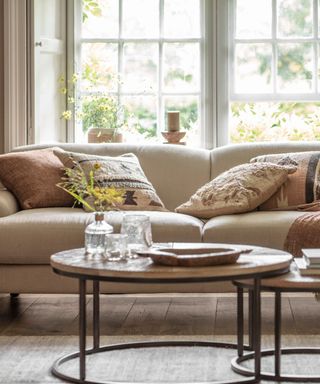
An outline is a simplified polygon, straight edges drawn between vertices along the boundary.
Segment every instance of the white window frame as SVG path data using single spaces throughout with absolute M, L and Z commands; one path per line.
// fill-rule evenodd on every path
M 236 0 L 230 0 L 231 4 L 229 14 L 230 37 L 229 41 L 230 51 L 229 63 L 230 67 L 229 77 L 231 86 L 230 91 L 230 101 L 235 102 L 239 101 L 256 102 L 268 101 L 272 102 L 291 101 L 319 101 L 320 93 L 320 85 L 318 72 L 319 64 L 319 48 L 320 44 L 319 21 L 319 5 L 318 0 L 313 0 L 313 11 L 314 9 L 313 20 L 314 32 L 312 37 L 308 38 L 281 38 L 277 37 L 277 0 L 272 0 L 272 33 L 271 38 L 255 39 L 236 39 Z M 235 45 L 245 43 L 265 43 L 272 44 L 272 79 L 273 91 L 270 93 L 236 93 L 233 86 L 235 83 Z M 309 43 L 313 44 L 314 55 L 313 72 L 313 91 L 305 93 L 288 93 L 278 92 L 277 77 L 277 66 L 278 44 L 284 44 L 287 43 Z
M 126 39 L 121 36 L 117 38 L 80 38 L 81 24 L 81 0 L 75 0 L 74 13 L 74 18 L 70 20 L 70 11 L 67 25 L 71 24 L 74 32 L 74 44 L 70 44 L 69 57 L 74 56 L 73 62 L 77 63 L 80 56 L 81 48 L 82 43 L 98 42 L 99 43 L 119 43 L 119 51 L 118 55 L 119 59 L 118 65 L 120 74 L 122 69 L 122 52 L 123 44 L 127 42 L 153 42 L 159 44 L 159 52 L 160 60 L 158 64 L 158 76 L 161 80 L 162 70 L 162 48 L 164 43 L 169 42 L 199 42 L 200 46 L 200 88 L 199 92 L 174 93 L 170 92 L 162 92 L 160 80 L 157 93 L 152 93 L 152 96 L 158 97 L 157 110 L 157 120 L 158 133 L 163 130 L 165 125 L 164 116 L 164 106 L 162 102 L 162 97 L 179 95 L 194 96 L 200 97 L 199 112 L 200 140 L 202 147 L 209 148 L 214 148 L 217 144 L 216 121 L 217 103 L 214 94 L 218 93 L 216 81 L 216 43 L 215 45 L 217 15 L 216 8 L 218 2 L 224 3 L 226 0 L 200 0 L 201 8 L 200 13 L 201 21 L 201 34 L 200 38 L 172 39 L 162 37 L 164 0 L 159 0 L 160 14 L 160 38 L 142 39 L 137 38 L 131 39 Z M 129 92 L 122 92 L 120 83 L 118 89 L 114 94 L 119 97 L 144 95 L 149 96 L 146 92 L 137 93 Z M 74 132 L 75 126 L 70 122 L 68 130 L 68 137 L 70 141 L 74 139 Z M 120 0 L 119 31 L 119 35 L 121 32 L 122 12 L 122 0 Z M 77 72 L 78 62 L 75 66 L 73 72 Z M 70 77 L 72 71 L 68 71 Z
M 26 0 L 4 0 L 4 21 L 3 25 L 4 31 L 4 130 L 4 152 L 8 152 L 16 147 L 28 144 L 28 134 L 30 131 L 30 122 L 29 109 L 30 95 L 28 91 L 29 80 L 28 55 L 27 46 L 30 50 L 29 41 L 28 28 L 27 24 L 29 20 L 29 2 Z
M 214 43 L 215 51 L 213 55 L 215 63 L 215 71 L 214 75 L 215 83 L 215 90 L 213 94 L 213 99 L 215 102 L 215 113 L 213 122 L 213 126 L 215 137 L 215 143 L 214 147 L 219 147 L 229 144 L 229 122 L 230 86 L 230 64 L 229 60 L 230 56 L 230 36 L 229 23 L 230 9 L 232 5 L 231 0 L 217 0 L 214 5 L 215 11 L 215 30 Z
M 33 21 L 29 6 L 28 21 L 26 17 L 26 4 L 31 5 L 33 0 L 4 0 L 4 21 L 5 43 L 4 50 L 4 68 L 5 122 L 4 127 L 5 151 L 7 152 L 17 146 L 32 143 L 32 98 L 30 90 L 35 86 L 29 67 L 32 62 L 31 54 L 33 48 L 30 36 L 26 36 L 25 30 L 30 32 Z M 204 148 L 213 148 L 220 145 L 227 144 L 228 98 L 228 37 L 227 13 L 229 0 L 201 0 L 202 4 L 201 14 L 203 22 L 201 26 L 201 42 L 200 46 L 202 58 L 201 69 L 201 89 L 202 95 L 199 115 L 201 130 L 201 143 Z M 76 17 L 81 0 L 67 0 L 67 77 L 71 78 L 72 74 L 77 71 L 76 57 L 79 52 L 80 46 L 78 38 L 82 20 Z M 75 134 L 74 121 L 67 121 L 67 142 L 74 142 Z

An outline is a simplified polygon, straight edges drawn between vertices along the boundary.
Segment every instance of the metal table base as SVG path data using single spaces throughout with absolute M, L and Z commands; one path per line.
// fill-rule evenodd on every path
M 296 289 L 269 288 L 265 290 L 274 292 L 275 296 L 274 336 L 274 349 L 262 350 L 261 353 L 261 357 L 274 356 L 274 372 L 260 372 L 260 379 L 266 380 L 296 382 L 315 382 L 320 383 L 320 376 L 310 375 L 297 375 L 281 373 L 281 355 L 304 354 L 316 354 L 320 355 L 320 348 L 281 348 L 281 323 L 282 319 L 281 312 L 281 292 L 299 292 L 316 291 L 318 290 Z M 238 314 L 238 325 L 237 329 L 238 339 L 238 356 L 232 360 L 232 369 L 237 373 L 247 376 L 254 374 L 254 371 L 240 364 L 244 362 L 256 358 L 252 343 L 254 330 L 254 325 L 252 312 L 253 300 L 253 287 L 236 282 L 237 290 Z M 249 312 L 248 321 L 249 345 L 244 345 L 243 297 L 244 288 L 248 289 L 249 299 Z M 243 350 L 248 349 L 252 351 L 244 355 Z
M 181 341 L 127 343 L 105 346 L 100 346 L 100 323 L 99 280 L 93 280 L 93 348 L 87 350 L 86 346 L 86 278 L 79 278 L 79 351 L 62 357 L 55 362 L 52 368 L 53 375 L 65 381 L 73 383 L 90 384 L 120 384 L 125 382 L 118 381 L 114 382 L 110 381 L 92 381 L 87 379 L 86 374 L 86 356 L 103 352 L 133 348 L 175 347 L 177 346 L 190 347 L 227 348 L 238 349 L 238 354 L 243 356 L 243 351 L 248 348 L 243 345 L 243 339 L 241 339 L 241 332 L 238 336 L 238 344 L 213 342 Z M 254 372 L 252 372 L 242 379 L 223 381 L 213 381 L 212 384 L 230 384 L 243 383 L 248 384 L 260 382 L 261 358 L 261 294 L 260 290 L 261 282 L 261 278 L 255 278 L 252 293 L 253 306 L 252 317 L 252 343 L 251 347 L 254 351 L 254 357 L 255 365 Z M 74 359 L 79 359 L 79 376 L 75 377 L 67 375 L 61 371 L 63 364 Z M 243 295 L 238 307 L 238 329 L 243 326 Z M 239 315 L 242 311 L 242 316 Z

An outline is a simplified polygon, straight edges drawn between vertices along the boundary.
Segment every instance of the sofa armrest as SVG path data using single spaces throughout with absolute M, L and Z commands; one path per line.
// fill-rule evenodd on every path
M 4 188 L 2 186 L 0 182 L 0 217 L 3 217 L 8 216 L 17 212 L 20 210 L 18 202 L 13 194 Z

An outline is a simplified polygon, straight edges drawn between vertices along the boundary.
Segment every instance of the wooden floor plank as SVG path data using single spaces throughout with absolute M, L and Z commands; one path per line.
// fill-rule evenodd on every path
M 115 295 L 109 296 L 101 295 L 101 335 L 197 335 L 236 335 L 236 296 L 212 297 L 174 295 L 168 296 L 129 296 Z M 7 335 L 78 335 L 78 296 L 50 295 L 43 296 L 35 295 L 22 295 L 15 299 L 1 295 L 0 300 L 0 334 Z M 282 302 L 282 334 L 299 335 L 320 334 L 319 320 L 320 306 L 311 295 L 305 297 L 285 296 Z M 273 335 L 274 319 L 274 299 L 270 295 L 262 298 L 262 326 L 264 334 Z M 89 334 L 91 334 L 92 322 L 92 298 L 89 294 L 87 300 Z M 245 330 L 247 322 L 247 300 L 245 300 Z
M 28 309 L 34 302 L 37 298 L 36 296 L 32 296 L 24 297 L 26 296 L 21 296 L 17 298 L 12 298 L 8 295 L 3 295 L 0 299 L 0 335 L 11 325 L 13 321 Z
M 303 298 L 295 297 L 290 299 L 290 304 L 291 306 L 296 329 L 298 334 L 310 334 L 314 335 L 316 334 L 320 334 L 320 328 L 319 324 L 320 314 L 320 303 L 315 300 L 314 297 L 309 297 Z
M 108 296 L 102 295 L 100 301 L 100 330 L 102 335 L 117 335 L 121 333 L 121 329 L 123 324 L 131 310 L 136 301 L 135 297 Z M 88 307 L 88 326 L 89 334 L 92 334 L 92 308 L 93 300 L 90 300 Z
M 119 330 L 119 334 L 128 334 L 133 335 L 137 334 L 144 335 L 155 335 L 159 334 L 159 330 L 163 321 L 165 320 L 166 315 L 170 302 L 167 298 L 156 297 L 156 298 L 148 297 L 150 298 L 137 298 L 134 305 L 131 309 Z
M 78 299 L 76 296 L 72 297 L 53 296 L 50 298 L 39 298 L 32 303 L 25 311 L 15 318 L 7 328 L 3 332 L 4 335 L 45 335 L 68 334 L 77 334 L 78 328 L 74 329 L 73 325 L 73 321 L 78 315 Z
M 164 321 L 161 326 L 160 331 L 161 334 L 188 335 L 194 335 L 198 334 L 203 335 L 212 335 L 214 330 L 215 315 L 217 303 L 217 298 L 201 298 L 200 296 L 196 298 L 190 298 L 178 297 L 172 299 Z
M 230 297 L 228 298 L 218 298 L 217 303 L 217 309 L 215 325 L 214 330 L 214 335 L 226 335 L 235 334 L 236 330 L 236 297 Z
M 214 333 L 218 335 L 229 335 L 236 333 L 236 319 L 237 301 L 235 297 L 224 297 L 218 299 L 217 308 L 217 316 Z M 261 310 L 262 324 L 262 329 L 264 334 L 273 334 L 274 330 L 274 301 L 273 297 L 264 297 L 262 300 Z M 283 334 L 296 334 L 296 325 L 292 317 L 290 304 L 288 298 L 282 298 L 282 314 Z M 247 332 L 248 316 L 248 302 L 245 298 L 244 305 L 244 316 L 245 332 Z

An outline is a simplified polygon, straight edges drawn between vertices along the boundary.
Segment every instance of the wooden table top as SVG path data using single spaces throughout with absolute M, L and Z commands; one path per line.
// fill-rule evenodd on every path
M 274 273 L 288 269 L 292 260 L 292 256 L 284 252 L 260 247 L 250 247 L 254 250 L 250 253 L 241 255 L 235 264 L 205 267 L 176 267 L 157 265 L 152 262 L 150 258 L 146 257 L 140 257 L 136 259 L 132 259 L 122 262 L 112 262 L 105 260 L 96 260 L 86 256 L 83 248 L 64 251 L 51 256 L 51 265 L 56 272 L 75 277 L 79 277 L 83 276 L 101 278 L 101 280 L 122 280 L 134 279 L 147 281 L 152 279 L 169 281 L 170 280 L 188 279 L 193 280 L 202 279 L 215 280 L 231 280 L 236 277 L 240 278 L 243 276 L 248 278 L 267 273 Z M 195 248 L 225 246 L 225 247 L 250 248 L 249 246 L 243 246 L 226 244 L 204 243 L 170 243 L 171 247 L 191 247 Z
M 305 276 L 301 275 L 297 266 L 293 261 L 290 268 L 290 272 L 283 274 L 279 276 L 262 279 L 261 286 L 268 289 L 275 289 L 279 288 L 281 290 L 295 291 L 320 290 L 320 276 Z M 247 286 L 252 286 L 252 281 L 246 280 L 239 283 L 244 284 Z

